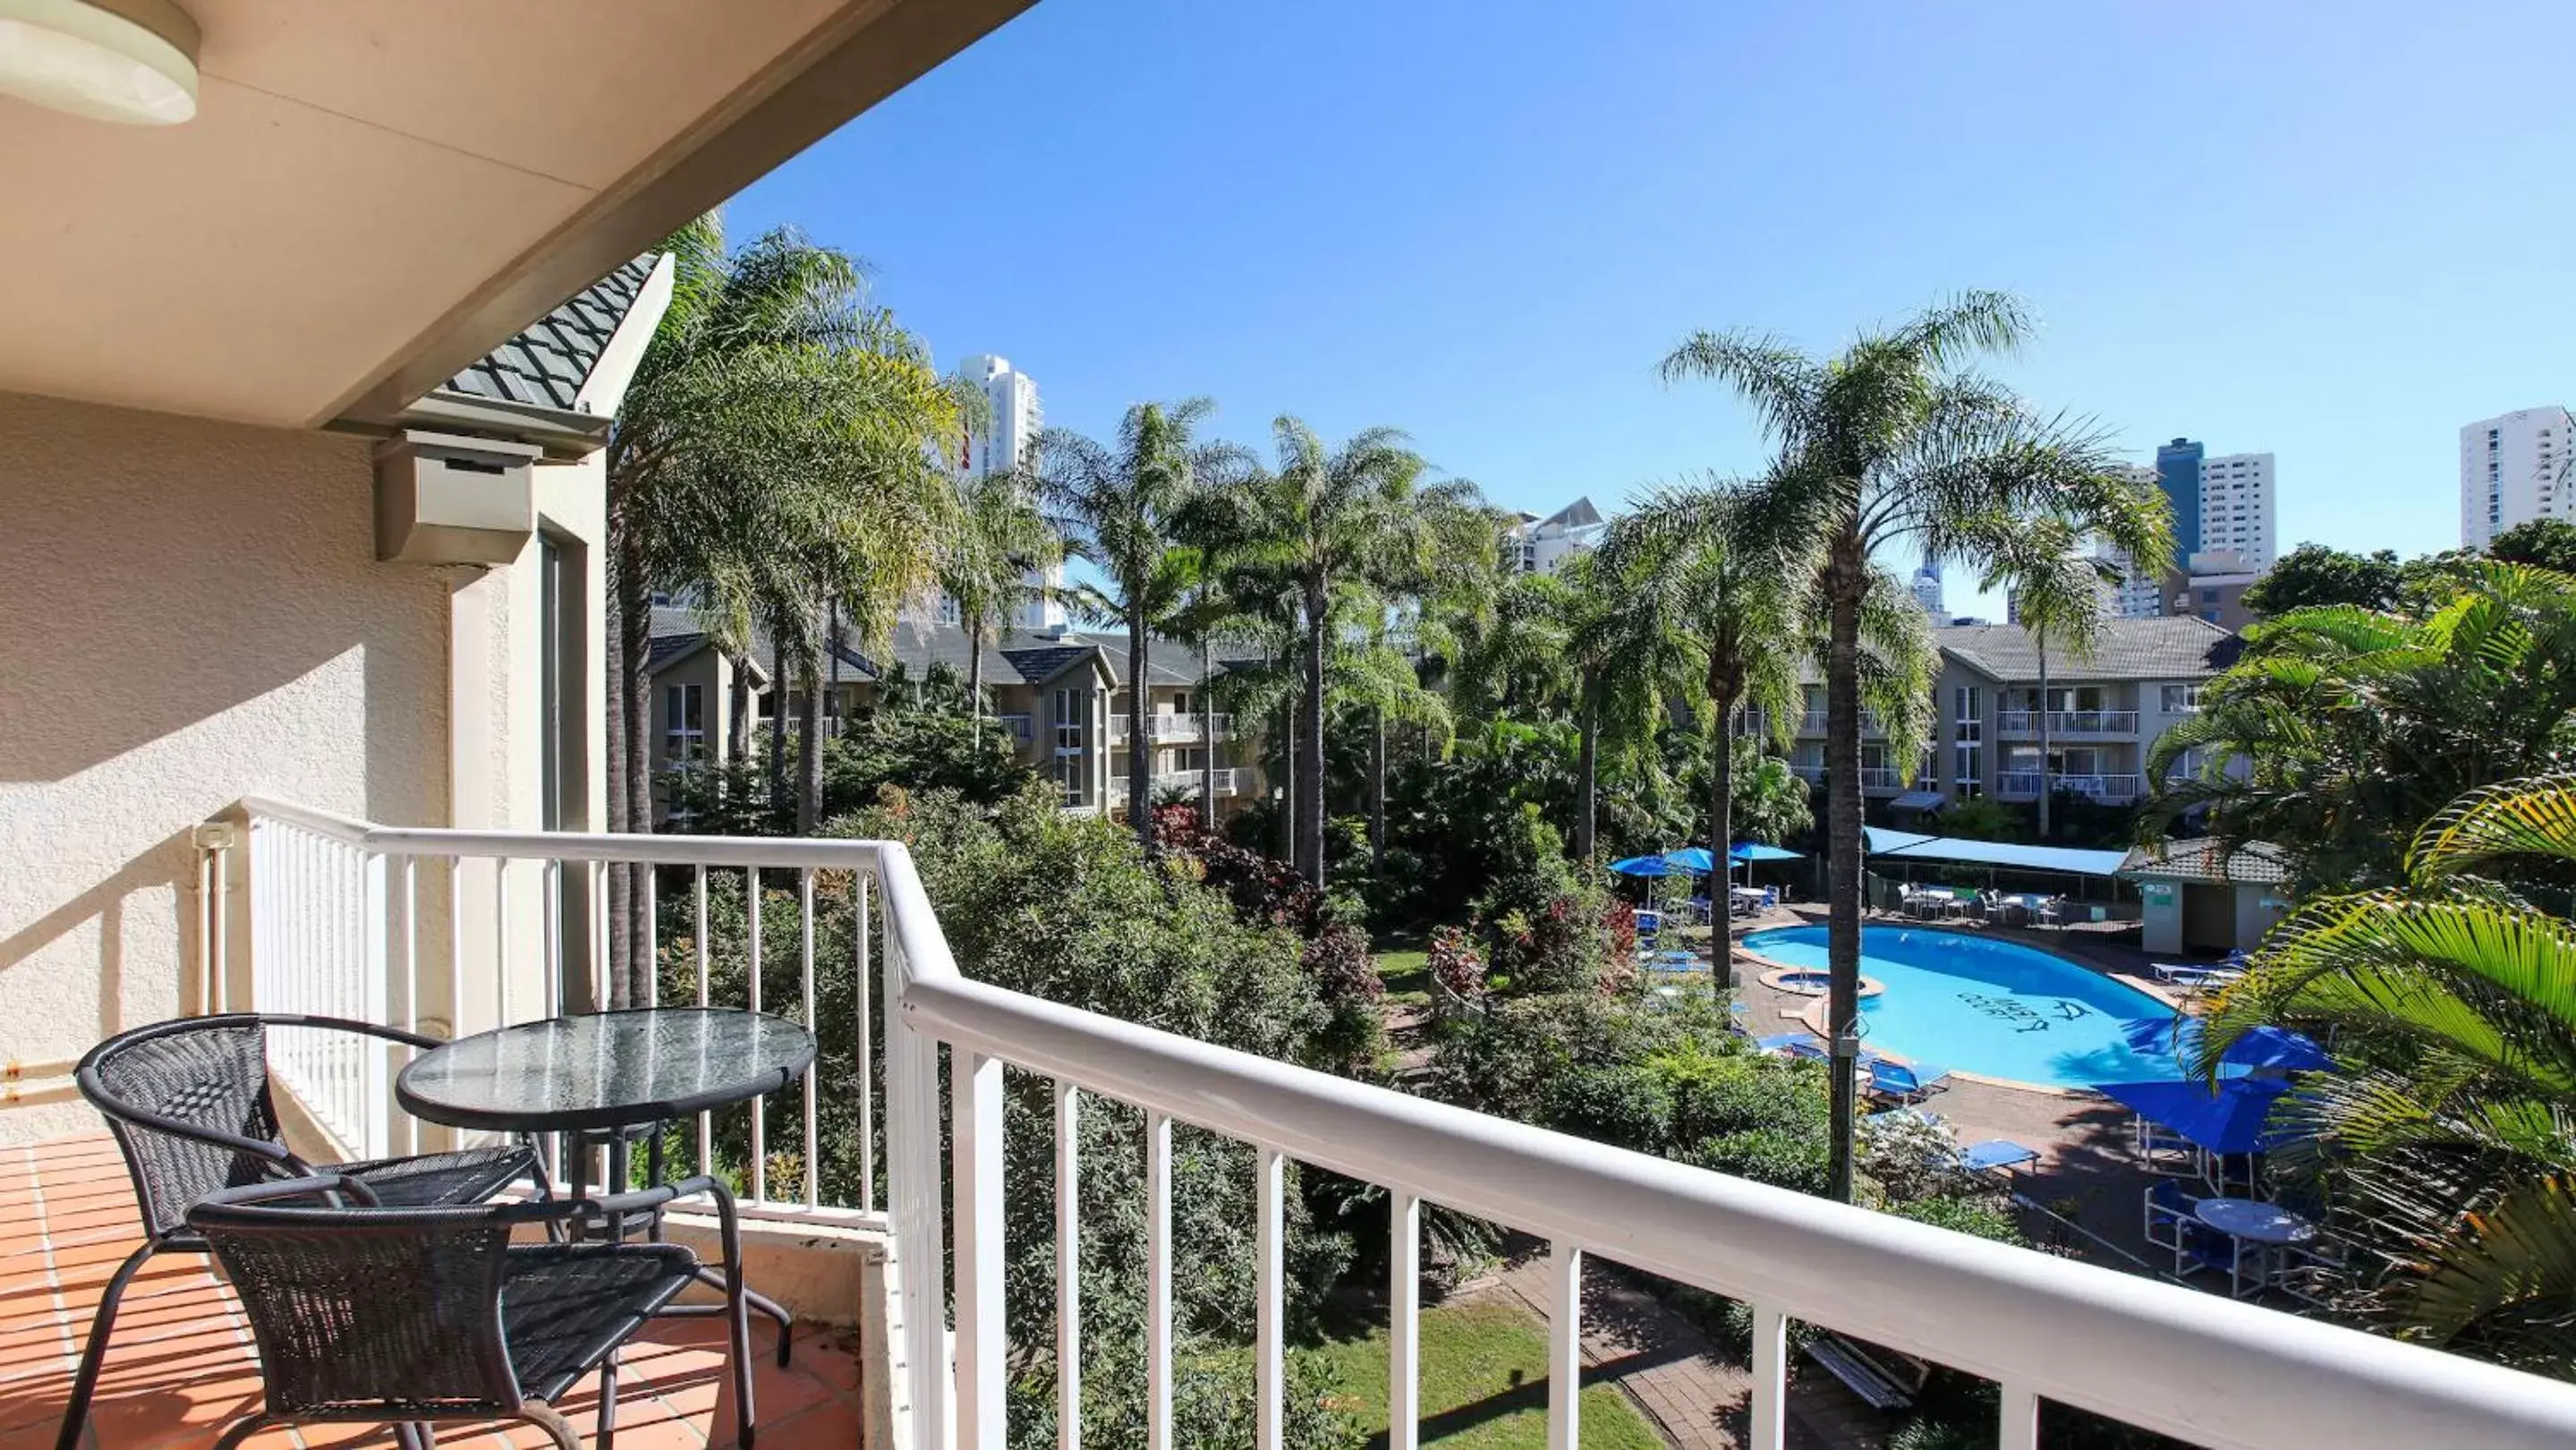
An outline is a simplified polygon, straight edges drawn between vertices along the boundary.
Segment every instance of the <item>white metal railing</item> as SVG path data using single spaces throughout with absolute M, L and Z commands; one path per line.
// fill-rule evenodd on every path
M 2056 773 L 2047 777 L 2046 784 L 2051 791 L 2069 792 L 2106 804 L 2120 804 L 2133 800 L 2143 793 L 2142 778 L 2135 773 Z M 2007 771 L 1998 773 L 1998 795 L 2021 798 L 2035 798 L 2042 790 L 2042 775 L 2035 771 Z
M 1811 784 L 1822 784 L 1826 767 L 1820 762 L 1792 762 L 1790 767 L 1793 773 Z
M 2046 712 L 2046 722 L 2051 735 L 2135 734 L 2138 730 L 2139 712 L 2133 709 L 2093 709 Z M 2042 712 L 2031 710 L 2004 710 L 1998 712 L 1998 729 L 2003 733 L 2017 735 L 2037 735 Z
M 1860 769 L 1861 783 L 1863 790 L 1896 790 L 1901 783 L 1898 770 L 1893 767 L 1863 765 Z
M 1146 737 L 1155 742 L 1174 742 L 1195 741 L 1205 738 L 1224 738 L 1231 734 L 1231 715 L 1222 713 L 1215 714 L 1204 722 L 1196 714 L 1156 712 L 1145 716 Z M 1122 712 L 1111 718 L 1111 734 L 1113 741 L 1125 741 L 1129 736 L 1129 721 Z
M 1018 740 L 1024 742 L 1029 741 L 1033 734 L 1032 717 L 1028 712 L 998 714 L 994 718 L 1004 730 Z
M 1803 711 L 1800 717 L 1799 733 L 1805 735 L 1824 735 L 1828 729 L 1828 712 L 1821 709 Z M 1884 733 L 1882 720 L 1875 711 L 1864 709 L 1861 718 L 1861 727 L 1863 735 L 1879 735 Z
M 1149 790 L 1184 790 L 1196 792 L 1200 787 L 1202 772 L 1195 770 L 1155 772 L 1150 778 Z M 1219 768 L 1214 771 L 1214 790 L 1217 795 L 1233 795 L 1237 788 L 1237 768 Z M 1110 776 L 1109 795 L 1113 802 L 1123 801 L 1129 782 L 1129 775 L 1118 774 Z
M 893 1377 L 915 1447 L 1002 1450 L 1011 1356 L 1046 1352 L 1004 1340 L 1004 1068 L 1049 1078 L 1053 1100 L 1057 1358 L 1068 1368 L 1082 1362 L 1077 1210 L 1080 1117 L 1091 1099 L 1117 1100 L 1145 1114 L 1148 1446 L 1172 1447 L 1173 1125 L 1183 1122 L 1246 1144 L 1256 1152 L 1255 1417 L 1261 1446 L 1280 1445 L 1284 1395 L 1284 1164 L 1295 1159 L 1390 1191 L 1390 1450 L 1416 1450 L 1419 1214 L 1427 1201 L 1547 1238 L 1556 1268 L 1547 1396 L 1551 1446 L 1577 1445 L 1581 1270 L 1596 1255 L 1750 1304 L 1754 1324 L 1748 1447 L 1783 1450 L 1788 1321 L 1825 1326 L 2000 1382 L 2005 1450 L 2036 1450 L 2040 1401 L 2051 1399 L 2204 1446 L 2405 1450 L 2441 1444 L 2509 1450 L 2576 1443 L 2576 1387 L 2141 1277 L 2008 1246 L 1563 1135 L 1180 1037 L 961 978 L 907 851 L 897 843 L 384 829 L 252 802 L 252 828 L 280 831 L 269 850 L 314 851 L 325 841 L 356 853 L 357 881 L 408 881 L 423 863 L 457 872 L 467 861 L 580 863 L 641 859 L 711 871 L 854 872 L 879 895 L 890 1220 L 903 1343 L 870 1364 Z M 271 858 L 260 952 L 307 918 L 318 929 L 346 902 Z M 864 889 L 851 969 L 870 980 Z M 1059 1445 L 1078 1444 L 1079 1415 L 1059 1416 Z M 1067 1368 L 1058 1393 L 1078 1407 L 1080 1378 Z M 867 1040 L 825 1049 L 872 1053 Z
M 817 1133 L 820 1061 L 858 1062 L 859 1121 L 875 1121 L 871 892 L 882 851 L 876 843 L 793 839 L 389 828 L 268 800 L 246 799 L 239 808 L 245 828 L 208 852 L 242 849 L 248 874 L 247 961 L 235 961 L 232 942 L 218 942 L 204 998 L 210 1009 L 338 1015 L 445 1037 L 596 1007 L 607 1000 L 608 866 L 641 863 L 651 993 L 661 986 L 656 880 L 684 874 L 691 907 L 695 1001 L 710 1002 L 713 957 L 707 914 L 710 876 L 735 872 L 745 883 L 745 986 L 737 1005 L 762 1010 L 762 969 L 764 903 L 787 899 L 797 918 L 799 1020 L 815 1024 L 818 971 L 851 972 L 855 1041 L 821 1041 L 818 1064 L 797 1091 L 805 1151 L 798 1183 L 773 1185 L 768 1149 L 769 1100 L 750 1103 L 744 1214 L 756 1217 L 833 1217 L 877 1223 L 875 1133 L 859 1134 L 852 1191 L 826 1198 Z M 417 1150 L 419 1123 L 393 1110 L 390 1081 L 410 1051 L 313 1034 L 279 1033 L 274 1070 L 302 1107 L 353 1156 Z M 826 943 L 818 930 L 816 880 L 838 873 L 850 874 L 852 940 Z M 700 1114 L 696 1147 L 701 1172 L 714 1167 L 712 1117 Z M 208 873 L 219 880 L 230 874 L 219 859 Z

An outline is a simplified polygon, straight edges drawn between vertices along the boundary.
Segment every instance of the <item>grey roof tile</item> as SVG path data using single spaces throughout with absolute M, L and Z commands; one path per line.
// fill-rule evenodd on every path
M 617 329 L 637 299 L 656 259 L 648 254 L 623 265 L 568 300 L 456 376 L 446 385 L 449 391 L 509 402 L 574 411 L 579 393 Z
M 2171 617 L 2109 620 L 2100 646 L 2082 658 L 2056 643 L 2048 651 L 2048 675 L 2052 682 L 2149 679 L 2197 679 L 2212 676 L 2231 665 L 2241 648 L 2242 639 L 2221 627 L 2193 617 Z M 2039 677 L 2039 653 L 2029 633 L 2018 625 L 1935 627 L 1933 641 L 1946 653 L 2000 681 L 2033 682 Z

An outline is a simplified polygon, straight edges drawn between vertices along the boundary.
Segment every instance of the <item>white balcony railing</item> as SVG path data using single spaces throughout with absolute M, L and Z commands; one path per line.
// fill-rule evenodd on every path
M 1821 762 L 1792 762 L 1790 767 L 1793 773 L 1810 784 L 1821 785 L 1824 779 L 1825 767 Z
M 1279 1445 L 1285 1392 L 1284 1163 L 1293 1159 L 1385 1188 L 1391 1199 L 1389 1336 L 1392 1448 L 1417 1445 L 1420 1213 L 1426 1200 L 1546 1238 L 1554 1267 L 1547 1397 L 1551 1445 L 1577 1444 L 1583 1261 L 1595 1254 L 1750 1305 L 1753 1323 L 1748 1446 L 1782 1450 L 1789 1320 L 1822 1325 L 2000 1383 L 2001 1447 L 2035 1450 L 2043 1398 L 2205 1446 L 2409 1450 L 2437 1444 L 2520 1450 L 2576 1444 L 2576 1385 L 1746 1181 L 1191 1040 L 962 978 L 905 848 L 898 843 L 392 829 L 251 801 L 252 960 L 209 964 L 219 978 L 246 972 L 263 1007 L 362 1009 L 377 991 L 397 1022 L 418 1020 L 415 991 L 433 977 L 509 980 L 513 933 L 431 964 L 413 951 L 413 893 L 482 876 L 505 886 L 514 872 L 559 885 L 575 869 L 597 882 L 606 861 L 649 861 L 700 886 L 710 872 L 753 871 L 797 884 L 807 1020 L 817 970 L 849 971 L 883 988 L 887 1212 L 840 1210 L 893 1233 L 902 1345 L 877 1349 L 868 1368 L 894 1377 L 901 1444 L 1001 1450 L 1014 1354 L 1080 1364 L 1083 1326 L 1074 1206 L 1081 1114 L 1098 1098 L 1144 1112 L 1148 1444 L 1171 1446 L 1174 1124 L 1187 1123 L 1255 1150 L 1255 1414 L 1262 1445 Z M 1053 1084 L 1055 1343 L 1011 1346 L 1004 1337 L 1004 1069 L 1041 1075 Z M 859 893 L 855 942 L 815 942 L 814 884 L 842 872 Z M 810 1167 L 799 1196 L 770 1200 L 757 1153 L 748 1166 L 758 1210 L 811 1220 L 829 1213 Z M 857 1040 L 822 1047 L 876 1061 L 862 996 Z M 498 1015 L 539 1016 L 557 1003 L 521 999 Z M 863 1154 L 878 1104 L 863 1101 L 855 1131 Z M 1080 1404 L 1079 1376 L 1061 1374 L 1065 1404 Z M 354 999 L 330 996 L 348 976 L 365 979 Z M 883 917 L 868 925 L 871 887 Z
M 1898 770 L 1892 767 L 1863 765 L 1860 769 L 1861 783 L 1863 790 L 1896 790 L 1901 784 Z
M 1018 741 L 1027 742 L 1033 738 L 1033 723 L 1031 714 L 1025 712 L 1000 714 L 993 717 L 1000 727 Z
M 1822 736 L 1828 732 L 1828 711 L 1818 709 L 1804 711 L 1800 717 L 1799 734 L 1809 736 Z M 1883 721 L 1874 711 L 1864 709 L 1861 718 L 1861 729 L 1865 736 L 1883 735 Z
M 1148 740 L 1160 743 L 1192 742 L 1208 738 L 1224 739 L 1231 734 L 1231 715 L 1218 713 L 1204 723 L 1196 714 L 1156 713 L 1147 716 L 1144 723 Z M 1111 738 L 1122 743 L 1129 738 L 1129 721 L 1123 713 L 1111 717 Z
M 2142 777 L 2136 774 L 2059 773 L 2048 776 L 2047 785 L 2051 790 L 2072 793 L 2105 804 L 2125 804 L 2143 795 Z M 1997 792 L 2000 796 L 2028 799 L 2037 797 L 2042 787 L 2042 777 L 2037 771 L 2005 771 L 1998 774 Z
M 2139 713 L 2135 710 L 2114 710 L 2047 711 L 2047 727 L 2052 736 L 2133 735 L 2138 731 Z M 1998 712 L 1998 730 L 2007 735 L 2037 735 L 2041 712 L 2029 710 L 2004 710 Z
M 1183 790 L 1195 793 L 1200 789 L 1202 772 L 1196 770 L 1156 772 L 1149 781 L 1149 791 Z M 1214 790 L 1217 795 L 1230 796 L 1237 791 L 1237 770 L 1233 768 L 1218 768 L 1214 773 Z M 1122 774 L 1110 776 L 1109 795 L 1113 802 L 1124 802 L 1130 777 Z

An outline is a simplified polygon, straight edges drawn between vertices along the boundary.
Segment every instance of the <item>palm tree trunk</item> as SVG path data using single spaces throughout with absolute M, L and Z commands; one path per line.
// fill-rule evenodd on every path
M 1304 643 L 1302 721 L 1299 733 L 1308 788 L 1299 805 L 1298 868 L 1319 889 L 1325 880 L 1326 773 L 1323 736 L 1324 654 L 1328 624 L 1324 590 L 1310 586 L 1306 602 L 1309 625 Z
M 2039 761 L 2038 832 L 2043 843 L 2051 839 L 2051 789 L 2048 678 L 2045 627 L 2033 632 L 2038 655 L 2038 721 L 2037 732 Z
M 1709 848 L 1715 860 L 1711 895 L 1713 906 L 1723 895 L 1722 886 L 1731 885 L 1732 808 L 1732 739 L 1728 728 L 1735 709 L 1735 700 L 1729 696 L 1716 701 L 1716 712 L 1720 725 L 1713 748 L 1710 814 L 1711 830 Z
M 730 656 L 729 663 L 727 737 L 725 747 L 727 765 L 738 767 L 747 759 L 750 741 L 750 719 L 752 703 L 750 676 L 751 661 L 747 653 Z
M 1575 825 L 1575 853 L 1578 860 L 1589 863 L 1596 855 L 1598 708 L 1595 679 L 1590 671 L 1586 671 L 1580 685 L 1582 703 L 1579 730 L 1577 819 Z
M 1296 720 L 1296 708 L 1293 697 L 1282 705 L 1281 728 L 1281 759 L 1284 771 L 1280 796 L 1281 860 L 1294 866 L 1298 859 L 1296 826 L 1298 760 L 1300 749 Z
M 606 694 L 606 771 L 608 787 L 604 825 L 609 832 L 622 833 L 633 830 L 627 791 L 628 764 L 625 745 L 629 729 L 628 699 L 633 687 L 630 654 L 624 623 L 626 592 L 622 586 L 623 568 L 612 570 L 612 581 L 604 605 L 604 634 L 609 658 L 603 682 Z M 600 948 L 608 952 L 608 980 L 613 1006 L 626 1005 L 614 999 L 626 976 L 628 941 L 624 924 L 630 912 L 631 879 L 627 865 L 611 864 L 605 874 L 609 935 Z M 465 827 L 469 822 L 450 821 L 452 826 Z
M 966 633 L 969 652 L 967 686 L 970 702 L 970 721 L 979 730 L 982 716 L 983 694 L 983 675 L 982 642 L 985 622 L 982 613 L 978 611 L 966 617 Z
M 772 628 L 772 658 L 773 704 L 770 721 L 770 739 L 767 766 L 770 811 L 773 816 L 784 815 L 787 804 L 786 762 L 787 725 L 785 703 L 791 677 L 782 631 Z
M 1200 640 L 1201 668 L 1198 690 L 1202 743 L 1202 766 L 1200 782 L 1201 825 L 1212 832 L 1216 824 L 1216 812 L 1214 774 L 1217 768 L 1218 743 L 1213 728 L 1214 715 L 1211 686 L 1213 678 L 1212 645 L 1204 637 Z
M 651 581 L 639 551 L 633 551 L 619 572 L 620 609 L 618 622 L 624 647 L 623 743 L 625 817 L 627 830 L 646 834 L 653 828 L 652 774 L 650 760 L 652 690 L 650 677 Z M 623 873 L 623 911 L 616 910 L 618 898 L 611 895 L 611 1006 L 639 1006 L 647 1001 L 651 971 L 650 866 L 631 863 Z
M 1148 806 L 1151 782 L 1152 747 L 1145 732 L 1148 670 L 1148 635 L 1141 620 L 1132 618 L 1129 626 L 1128 733 L 1128 807 L 1130 822 L 1140 846 L 1149 857 L 1154 853 L 1154 834 Z
M 1828 1197 L 1851 1201 L 1857 1108 L 1857 1012 L 1863 880 L 1860 707 L 1857 657 L 1861 600 L 1868 583 L 1866 548 L 1855 535 L 1835 539 L 1827 580 L 1830 609 L 1827 678 L 1828 723 L 1824 770 L 1828 799 L 1828 819 L 1830 1127 Z
M 838 733 L 840 722 L 838 711 L 840 706 L 841 666 L 840 654 L 841 626 L 837 600 L 828 607 L 828 631 L 826 637 L 826 646 L 829 652 L 829 676 L 830 686 L 828 700 L 834 732 Z
M 1371 746 L 1371 778 L 1370 826 L 1371 872 L 1382 874 L 1384 869 L 1386 841 L 1386 736 L 1383 710 L 1373 710 L 1373 730 Z
M 823 736 L 824 662 L 825 644 L 819 641 L 809 646 L 802 664 L 804 691 L 800 715 L 796 827 L 799 835 L 813 835 L 819 824 L 822 796 L 824 744 Z

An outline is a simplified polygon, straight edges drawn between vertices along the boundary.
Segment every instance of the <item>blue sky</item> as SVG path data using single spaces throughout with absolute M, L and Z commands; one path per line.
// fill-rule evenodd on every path
M 2045 320 L 2039 345 L 1998 370 L 2039 403 L 2092 416 L 2142 462 L 2169 436 L 2278 455 L 2281 539 L 2415 552 L 2457 543 L 2456 429 L 2476 417 L 2568 398 L 2576 196 L 2564 179 L 2576 5 L 2285 3 L 1722 4 L 1688 0 L 1296 0 L 1048 0 L 747 191 L 728 212 L 737 236 L 789 221 L 873 264 L 879 294 L 948 361 L 998 351 L 1039 379 L 1049 424 L 1105 433 L 1132 400 L 1209 395 L 1223 433 L 1266 447 L 1271 418 L 1290 410 L 1334 436 L 1381 422 L 1408 429 L 1426 456 L 1504 504 L 1543 513 L 1584 492 L 1608 508 L 1654 482 L 1757 468 L 1763 452 L 1740 405 L 1708 385 L 1662 386 L 1653 364 L 1694 327 L 1772 329 L 1819 349 L 1963 286 L 2019 291 Z M 1954 578 L 1951 605 L 1995 609 Z

